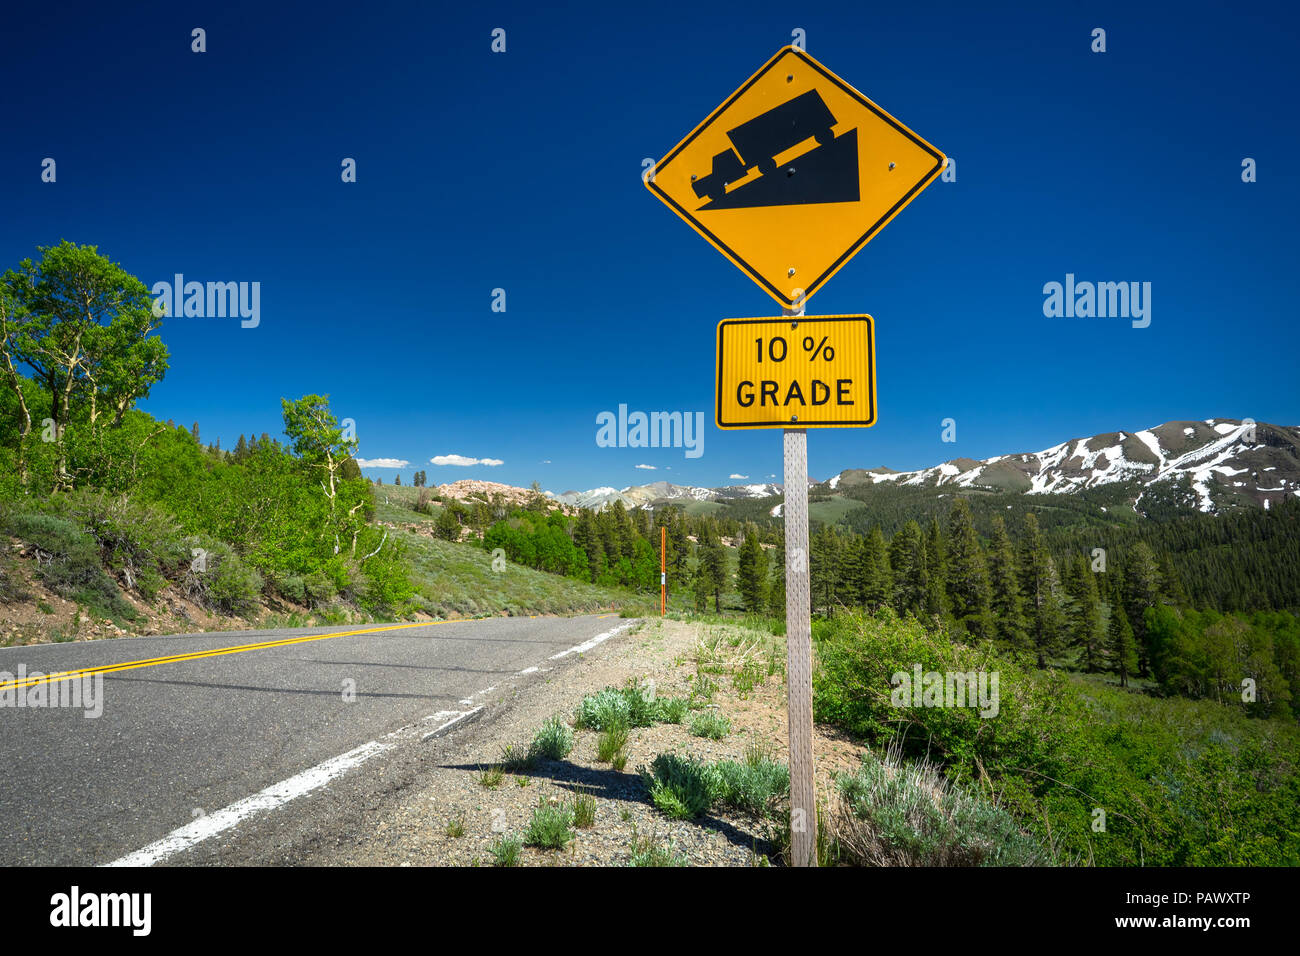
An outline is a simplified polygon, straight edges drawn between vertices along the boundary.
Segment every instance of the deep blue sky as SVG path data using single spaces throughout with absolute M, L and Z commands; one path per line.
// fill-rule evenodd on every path
M 163 328 L 172 368 L 142 407 L 232 446 L 239 433 L 280 432 L 279 398 L 328 392 L 337 415 L 356 419 L 361 457 L 407 459 L 437 483 L 470 476 L 560 490 L 656 480 L 712 485 L 781 473 L 780 431 L 722 433 L 711 424 L 715 324 L 724 317 L 773 315 L 775 303 L 642 187 L 641 159 L 660 157 L 802 27 L 810 53 L 956 160 L 957 183 L 934 183 L 809 302 L 809 314 L 868 312 L 877 318 L 879 425 L 811 433 L 811 473 L 823 478 L 845 467 L 922 467 L 942 460 L 1040 449 L 1067 438 L 1182 419 L 1234 417 L 1300 423 L 1297 378 L 1297 13 L 1283 4 L 759 4 L 356 4 L 222 4 L 14 5 L 0 35 L 0 70 L 8 96 L 0 163 L 0 268 L 64 238 L 94 245 L 150 285 L 181 271 L 188 279 L 262 282 L 261 327 L 241 330 L 237 320 L 169 318 Z M 704 457 L 688 461 L 680 450 L 597 448 L 595 416 L 624 402 L 632 409 L 705 411 Z M 1152 282 L 1153 322 L 1143 330 L 1122 319 L 1045 319 L 1042 286 L 1070 271 L 1080 279 Z M 502 467 L 432 467 L 429 457 L 448 454 L 504 459 Z M 343 156 L 358 160 L 358 183 L 339 181 Z M 190 30 L 206 28 L 208 53 L 190 53 Z M 58 183 L 40 182 L 42 158 L 56 158 Z M 1092 28 L 1107 29 L 1107 53 L 1090 52 Z M 1258 183 L 1241 182 L 1242 158 L 1258 161 Z M 942 419 L 956 419 L 958 443 L 940 442 Z M 489 51 L 494 27 L 507 30 L 507 53 Z M 507 313 L 489 310 L 496 287 L 507 290 Z

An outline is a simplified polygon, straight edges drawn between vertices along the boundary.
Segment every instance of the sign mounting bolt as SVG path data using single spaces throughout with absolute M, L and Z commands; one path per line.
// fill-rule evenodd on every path
M 894 169 L 896 164 L 894 162 L 890 162 L 888 167 L 891 171 L 892 170 Z
M 796 271 L 794 267 L 790 267 L 788 270 L 788 276 L 792 277 L 793 276 L 794 276 Z

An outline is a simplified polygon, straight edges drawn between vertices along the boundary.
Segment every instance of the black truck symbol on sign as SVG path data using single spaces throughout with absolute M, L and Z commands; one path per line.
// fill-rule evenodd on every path
M 692 187 L 697 197 L 710 199 L 700 210 L 708 210 L 859 201 L 859 171 L 856 128 L 836 137 L 831 129 L 837 121 L 816 90 L 808 91 L 727 132 L 733 147 L 714 156 L 709 174 L 692 176 Z M 796 160 L 778 167 L 774 157 L 812 137 L 818 146 Z M 756 167 L 761 175 L 728 193 L 727 186 L 744 177 Z

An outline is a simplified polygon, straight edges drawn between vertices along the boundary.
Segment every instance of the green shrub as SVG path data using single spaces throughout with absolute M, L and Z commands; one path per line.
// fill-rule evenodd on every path
M 697 715 L 692 722 L 690 732 L 694 736 L 720 740 L 730 733 L 731 727 L 730 719 L 723 715 L 713 712 L 704 712 Z
M 623 753 L 629 738 L 629 729 L 625 724 L 617 723 L 611 723 L 602 731 L 597 741 L 597 760 L 601 762 L 614 762 Z M 615 768 L 621 770 L 621 766 Z
M 903 762 L 894 751 L 883 760 L 870 753 L 864 754 L 861 768 L 855 775 L 840 775 L 836 781 L 844 802 L 834 824 L 834 835 L 842 860 L 865 866 L 1049 866 L 1052 861 L 1035 840 L 1021 831 L 1011 813 L 963 788 L 949 783 L 934 764 L 927 761 Z
M 623 688 L 608 687 L 598 693 L 586 695 L 578 707 L 575 724 L 580 729 L 603 730 L 612 725 L 618 724 L 628 727 L 648 727 L 660 722 L 681 723 L 688 705 L 683 699 L 655 698 L 649 688 L 631 678 Z
M 26 600 L 31 594 L 24 586 L 16 571 L 14 563 L 0 556 L 0 603 L 13 603 Z
M 689 701 L 685 698 L 664 698 L 659 700 L 659 720 L 664 723 L 673 724 L 681 724 L 689 711 Z
M 73 521 L 55 515 L 32 511 L 16 510 L 4 515 L 5 530 L 30 546 L 35 554 L 38 576 L 51 590 L 86 607 L 101 616 L 134 620 L 136 610 L 123 598 L 116 584 L 103 570 L 99 548 L 94 538 L 82 531 Z
M 120 574 L 125 586 L 152 602 L 167 580 L 178 575 L 190 560 L 183 533 L 174 517 L 159 507 L 134 501 L 124 495 L 118 496 L 87 490 L 77 490 L 50 498 L 44 506 L 49 512 L 73 522 L 93 538 L 98 546 L 103 564 Z
M 192 552 L 201 552 L 191 564 L 185 578 L 186 592 L 205 607 L 223 613 L 252 618 L 261 609 L 263 578 L 256 570 L 247 564 L 226 544 L 196 537 L 186 540 Z
M 674 754 L 659 754 L 648 769 L 643 767 L 641 775 L 652 802 L 662 812 L 673 819 L 687 819 L 701 816 L 708 812 L 721 788 L 721 782 L 715 767 L 691 757 L 684 757 Z
M 716 766 L 720 782 L 717 801 L 721 805 L 744 811 L 758 817 L 766 817 L 770 815 L 777 800 L 789 794 L 789 772 L 787 766 L 771 759 L 763 748 L 752 746 L 747 749 L 744 762 L 720 761 Z
M 289 601 L 313 609 L 318 609 L 324 606 L 338 594 L 333 580 L 320 569 L 306 574 L 285 574 L 277 576 L 274 580 L 275 590 Z
M 516 835 L 502 835 L 489 846 L 489 852 L 492 857 L 494 866 L 501 867 L 513 867 L 518 865 L 522 844 L 520 837 Z
M 597 693 L 586 695 L 580 703 L 576 717 L 576 725 L 580 728 L 603 730 L 612 725 L 618 724 L 625 727 L 629 725 L 629 710 L 625 697 L 620 691 L 613 688 L 607 688 Z
M 579 829 L 588 829 L 594 826 L 597 808 L 595 796 L 581 787 L 574 791 L 573 813 L 573 825 Z
M 572 751 L 574 744 L 574 736 L 571 730 L 559 716 L 555 715 L 548 719 L 536 733 L 533 739 L 530 750 L 536 756 L 556 761 L 564 759 Z
M 526 845 L 547 849 L 562 849 L 574 836 L 572 828 L 574 817 L 573 810 L 565 804 L 552 804 L 541 798 L 524 833 L 524 841 Z

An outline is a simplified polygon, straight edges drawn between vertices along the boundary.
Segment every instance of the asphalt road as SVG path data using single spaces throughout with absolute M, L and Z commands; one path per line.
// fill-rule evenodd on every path
M 363 774 L 370 754 L 388 738 L 415 739 L 472 716 L 491 689 L 534 668 L 553 669 L 576 657 L 576 648 L 629 622 L 606 615 L 571 618 L 504 618 L 409 625 L 370 625 L 135 638 L 0 649 L 0 865 L 95 865 L 113 862 L 156 863 L 175 853 L 168 840 L 202 840 L 236 816 L 275 813 L 301 787 L 322 786 L 322 777 Z M 115 666 L 226 649 L 234 652 L 118 669 L 102 675 L 102 715 L 87 719 L 86 707 L 14 707 L 19 693 L 31 700 L 32 685 L 16 686 L 19 667 L 44 674 Z M 58 693 L 54 683 L 44 683 L 49 698 Z

